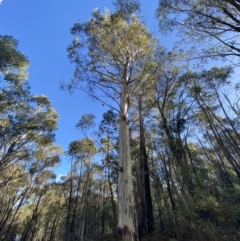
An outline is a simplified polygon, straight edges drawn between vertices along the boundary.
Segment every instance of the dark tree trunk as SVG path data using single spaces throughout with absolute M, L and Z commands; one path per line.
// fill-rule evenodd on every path
M 141 98 L 139 101 L 139 114 L 140 136 L 140 206 L 139 233 L 139 237 L 141 241 L 142 237 L 147 236 L 152 234 L 154 230 L 154 223 L 153 210 L 151 192 L 149 173 L 148 162 L 148 155 L 147 155 L 145 139 L 144 134 L 144 130 L 142 112 L 142 107 Z

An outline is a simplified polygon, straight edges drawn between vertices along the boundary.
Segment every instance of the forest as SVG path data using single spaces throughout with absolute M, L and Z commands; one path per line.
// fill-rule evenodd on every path
M 67 151 L 55 143 L 55 133 L 58 127 L 58 114 L 47 95 L 32 95 L 28 78 L 29 58 L 17 48 L 19 39 L 9 35 L 0 35 L 0 241 L 211 241 L 240 241 L 240 83 L 239 79 L 240 33 L 240 0 L 174 0 L 159 0 L 156 15 L 159 35 L 153 34 L 141 18 L 141 3 L 137 0 L 114 0 L 115 11 L 94 9 L 88 21 L 74 23 L 71 29 L 72 41 L 67 48 L 66 54 L 74 68 L 73 78 L 60 82 L 58 89 L 76 95 L 82 92 L 108 108 L 98 123 L 92 109 L 76 121 L 76 129 L 84 137 L 70 142 Z M 68 159 L 68 172 L 58 180 L 54 169 L 64 159 Z M 171 49 L 161 44 L 160 35 L 175 38 L 176 42 Z

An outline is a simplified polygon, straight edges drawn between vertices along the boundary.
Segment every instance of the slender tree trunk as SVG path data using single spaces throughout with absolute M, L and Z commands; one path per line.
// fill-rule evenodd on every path
M 129 134 L 128 119 L 128 115 L 129 101 L 127 91 L 127 78 L 124 78 L 122 85 L 122 89 L 120 103 L 121 113 L 119 123 L 119 161 L 118 184 L 118 230 L 119 240 L 124 241 L 138 241 L 138 236 L 136 231 L 135 218 L 135 207 L 133 187 L 132 172 L 131 159 L 130 155 Z M 125 65 L 128 66 L 128 60 Z
M 59 217 L 60 203 L 59 206 L 57 210 L 56 217 L 55 215 L 54 221 L 52 226 L 50 235 L 49 240 L 50 241 L 54 240 L 54 238 L 56 230 L 57 224 L 58 226 Z
M 72 200 L 73 184 L 73 180 L 72 171 L 73 173 L 72 166 L 72 159 L 71 162 L 71 170 L 70 185 L 69 196 L 68 203 L 67 218 L 66 223 L 65 236 L 65 240 L 67 241 L 69 240 L 70 226 L 70 216 L 71 212 Z
M 39 211 L 39 206 L 41 202 L 42 198 L 44 194 L 40 194 L 40 195 L 36 203 L 36 205 L 33 211 L 32 216 L 25 228 L 25 229 L 21 238 L 21 241 L 25 241 L 29 240 L 32 241 L 37 230 L 36 231 L 36 227 L 38 223 L 39 215 L 41 211 L 40 209 Z
M 103 184 L 103 190 L 102 205 L 102 213 L 100 217 L 101 217 L 101 224 L 102 222 L 101 229 L 101 236 L 104 237 L 105 233 L 105 201 L 106 203 L 105 196 L 105 181 Z M 106 179 L 106 173 L 105 171 L 105 175 L 104 182 Z M 101 191 L 100 192 L 101 194 Z
M 116 209 L 115 205 L 113 192 L 112 187 L 112 185 L 110 177 L 110 171 L 109 162 L 107 162 L 108 173 L 107 171 L 108 181 L 109 187 L 111 198 L 112 209 L 113 215 L 113 227 L 114 227 L 113 231 L 115 231 L 116 226 L 117 222 Z
M 235 159 L 232 154 L 226 146 L 225 146 L 220 134 L 219 134 L 218 130 L 215 126 L 208 106 L 203 102 L 203 106 L 199 98 L 196 98 L 198 104 L 201 109 L 204 113 L 208 122 L 209 126 L 209 127 L 213 133 L 214 136 L 222 152 L 227 159 L 230 164 L 240 180 L 240 167 L 238 163 Z
M 157 101 L 157 106 L 160 114 L 162 123 L 163 123 L 164 129 L 163 129 L 167 137 L 169 145 L 169 148 L 173 154 L 176 159 L 177 163 L 177 167 L 180 172 L 180 177 L 182 177 L 178 180 L 182 179 L 182 182 L 187 189 L 191 196 L 194 196 L 194 185 L 191 178 L 189 171 L 189 167 L 185 154 L 185 149 L 184 149 L 180 135 L 178 132 L 178 136 L 173 136 L 169 128 L 169 123 L 164 112 L 164 107 L 163 109 Z
M 80 210 L 79 225 L 79 230 L 77 236 L 81 237 L 80 238 L 80 240 L 84 240 L 84 233 L 86 222 L 86 216 L 88 199 L 89 193 L 89 189 L 91 184 L 90 183 L 90 171 L 88 168 L 88 171 L 87 178 L 85 182 L 85 186 L 83 188 L 83 196 Z
M 108 182 L 111 198 L 112 209 L 113 215 L 113 233 L 115 233 L 115 231 L 117 223 L 116 209 L 115 205 L 113 192 L 112 188 L 112 184 L 110 174 L 110 168 L 109 164 L 110 162 L 110 158 L 109 154 L 110 148 L 109 144 L 110 138 L 108 134 L 108 138 L 107 153 L 107 157 L 106 155 L 107 163 L 107 174 Z
M 154 230 L 153 210 L 152 203 L 151 191 L 149 173 L 148 162 L 148 158 L 146 148 L 144 133 L 143 119 L 142 114 L 142 106 L 141 99 L 140 97 L 139 104 L 139 114 L 140 136 L 140 201 L 141 205 L 140 210 L 139 231 L 139 237 L 141 241 L 142 237 L 150 235 Z

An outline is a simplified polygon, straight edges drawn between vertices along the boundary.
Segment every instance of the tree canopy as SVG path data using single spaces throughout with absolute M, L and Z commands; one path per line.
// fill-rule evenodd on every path
M 203 40 L 206 44 L 203 50 L 202 56 L 203 55 L 210 57 L 214 57 L 218 56 L 223 57 L 234 56 L 239 57 L 239 53 L 240 49 L 238 44 L 239 38 L 239 13 L 240 9 L 239 5 L 239 1 L 231 0 L 223 0 L 219 1 L 209 0 L 198 0 L 190 1 L 180 0 L 174 1 L 160 0 L 157 11 L 157 15 L 159 19 L 159 24 L 161 31 L 168 32 L 176 30 L 183 36 L 182 40 L 190 39 L 189 43 L 202 42 Z

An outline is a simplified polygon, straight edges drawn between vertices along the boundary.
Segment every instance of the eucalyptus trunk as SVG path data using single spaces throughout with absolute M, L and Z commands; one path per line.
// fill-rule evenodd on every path
M 144 124 L 142 106 L 142 100 L 140 96 L 139 103 L 139 111 L 140 143 L 140 177 L 140 202 L 139 225 L 138 223 L 139 231 L 139 237 L 140 241 L 145 236 L 151 235 L 153 233 L 154 229 L 154 225 L 153 210 L 151 193 L 150 180 L 148 164 L 148 157 L 146 148 L 145 135 Z
M 135 206 L 134 197 L 131 164 L 130 150 L 129 139 L 128 113 L 129 104 L 127 90 L 127 80 L 124 80 L 122 84 L 122 89 L 120 102 L 121 112 L 119 123 L 119 161 L 118 184 L 118 230 L 119 240 L 130 241 L 137 241 L 138 239 L 135 223 Z

